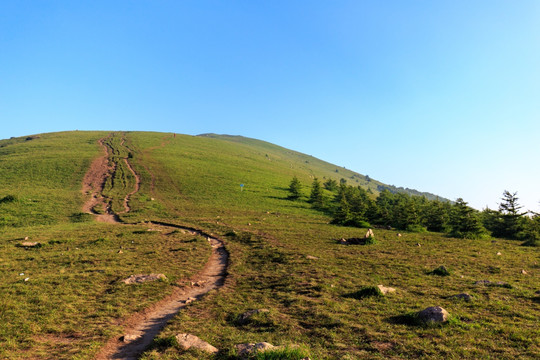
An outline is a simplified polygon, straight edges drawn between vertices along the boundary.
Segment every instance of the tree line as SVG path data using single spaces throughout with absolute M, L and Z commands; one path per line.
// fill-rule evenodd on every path
M 383 190 L 376 197 L 372 192 L 361 187 L 348 185 L 344 178 L 339 182 L 330 178 L 323 183 L 316 177 L 311 184 L 309 196 L 305 197 L 302 192 L 303 184 L 294 176 L 289 185 L 289 199 L 308 201 L 312 207 L 330 215 L 334 224 L 364 228 L 375 226 L 418 232 L 429 231 L 445 233 L 453 237 L 476 239 L 491 236 L 525 241 L 525 245 L 540 245 L 540 214 L 523 211 L 519 204 L 517 194 L 505 190 L 498 210 L 486 209 L 479 211 L 471 207 L 461 197 L 454 202 L 436 200 L 429 200 L 423 196 L 415 196 L 400 192 L 392 192 L 387 189 Z

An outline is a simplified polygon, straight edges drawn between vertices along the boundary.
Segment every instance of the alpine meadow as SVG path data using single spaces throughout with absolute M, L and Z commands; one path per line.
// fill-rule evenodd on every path
M 197 136 L 152 132 L 69 131 L 0 139 L 0 359 L 405 359 L 536 359 L 540 357 L 540 216 L 521 208 L 517 194 L 503 189 L 500 209 L 476 211 L 462 199 L 445 199 L 429 193 L 388 185 L 356 172 L 274 144 L 240 136 L 205 134 Z

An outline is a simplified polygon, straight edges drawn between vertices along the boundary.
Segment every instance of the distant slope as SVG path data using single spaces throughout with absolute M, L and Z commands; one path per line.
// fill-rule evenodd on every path
M 386 189 L 393 193 L 404 193 L 416 196 L 424 196 L 430 200 L 451 201 L 429 192 L 423 192 L 418 190 L 388 185 L 356 172 L 337 165 L 332 164 L 308 155 L 292 150 L 264 141 L 236 135 L 224 135 L 208 133 L 197 136 L 208 138 L 223 140 L 247 146 L 258 152 L 266 151 L 268 156 L 278 157 L 282 159 L 289 159 L 292 167 L 310 172 L 313 175 L 323 179 L 334 179 L 338 181 L 342 178 L 346 180 L 349 185 L 357 186 L 361 186 L 366 189 L 370 189 L 375 195 Z
M 151 132 L 126 132 L 127 146 L 132 149 L 133 163 L 143 180 L 141 192 L 133 199 L 135 210 L 129 216 L 138 221 L 150 215 L 167 218 L 179 214 L 196 219 L 207 216 L 218 216 L 221 209 L 252 212 L 262 208 L 301 211 L 300 206 L 292 207 L 282 201 L 287 195 L 287 187 L 292 177 L 297 176 L 303 184 L 305 197 L 309 195 L 309 188 L 314 177 L 321 179 L 345 179 L 348 184 L 369 189 L 375 196 L 385 188 L 393 192 L 402 192 L 434 199 L 436 195 L 387 185 L 358 173 L 302 153 L 281 147 L 264 141 L 238 136 L 207 134 L 196 136 Z M 101 151 L 97 141 L 101 138 L 108 136 L 109 132 L 72 131 L 42 134 L 0 140 L 0 226 L 19 226 L 56 223 L 70 221 L 80 213 L 85 197 L 81 192 L 82 178 L 93 160 Z M 161 198 L 161 203 L 150 201 L 152 197 Z M 175 215 L 164 209 L 178 209 Z

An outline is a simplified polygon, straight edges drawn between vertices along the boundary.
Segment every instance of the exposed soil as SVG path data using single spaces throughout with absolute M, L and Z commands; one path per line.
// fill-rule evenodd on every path
M 150 307 L 121 321 L 121 324 L 124 328 L 124 337 L 110 339 L 96 356 L 96 360 L 111 359 L 137 359 L 140 355 L 151 343 L 154 338 L 177 313 L 191 302 L 198 300 L 211 290 L 221 287 L 225 280 L 228 261 L 228 253 L 225 248 L 223 241 L 197 229 L 156 221 L 151 223 L 153 228 L 174 229 L 182 229 L 207 238 L 212 248 L 212 253 L 203 270 L 189 280 L 193 286 L 182 286 L 183 282 L 179 281 L 178 286 L 173 293 Z M 110 208 L 110 200 L 105 198 L 102 194 L 107 178 L 113 174 L 116 164 L 109 164 L 109 154 L 112 150 L 104 144 L 104 138 L 98 141 L 103 150 L 103 154 L 92 163 L 90 168 L 84 178 L 82 192 L 90 197 L 83 207 L 83 211 L 94 214 L 98 221 L 118 224 L 119 226 L 123 224 L 119 217 Z M 140 189 L 141 179 L 130 164 L 126 157 L 124 161 L 136 179 L 135 189 L 124 198 L 124 213 L 131 211 L 129 204 L 130 197 L 137 193 Z M 155 178 L 151 173 L 152 183 Z M 99 212 L 100 207 L 104 213 Z

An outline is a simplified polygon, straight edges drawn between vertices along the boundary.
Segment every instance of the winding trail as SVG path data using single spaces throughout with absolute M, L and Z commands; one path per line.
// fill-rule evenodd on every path
M 204 268 L 197 274 L 190 279 L 192 286 L 182 286 L 181 281 L 171 294 L 144 310 L 134 314 L 122 321 L 121 325 L 124 329 L 124 336 L 110 339 L 102 349 L 96 355 L 95 360 L 118 359 L 133 360 L 138 358 L 151 343 L 154 338 L 179 311 L 190 303 L 200 299 L 211 290 L 221 287 L 225 283 L 228 260 L 228 253 L 224 245 L 223 241 L 205 232 L 194 228 L 156 221 L 150 221 L 153 227 L 165 229 L 180 229 L 188 231 L 192 234 L 205 237 L 209 242 L 212 248 L 212 253 Z M 109 160 L 112 149 L 104 144 L 106 137 L 98 141 L 103 150 L 102 155 L 93 161 L 90 168 L 84 178 L 82 192 L 89 197 L 83 207 L 83 211 L 94 214 L 99 221 L 121 225 L 124 224 L 116 213 L 111 210 L 110 200 L 103 196 L 104 187 L 108 177 L 112 175 L 116 168 L 116 164 L 110 164 Z M 135 188 L 124 199 L 124 214 L 131 211 L 129 204 L 130 198 L 139 191 L 141 183 L 140 177 L 131 165 L 127 157 L 123 159 L 136 180 Z M 103 208 L 104 213 L 100 213 L 96 208 Z M 152 180 L 155 179 L 154 174 L 150 173 Z M 122 147 L 125 139 L 121 143 Z

